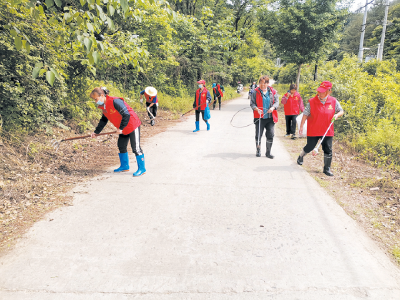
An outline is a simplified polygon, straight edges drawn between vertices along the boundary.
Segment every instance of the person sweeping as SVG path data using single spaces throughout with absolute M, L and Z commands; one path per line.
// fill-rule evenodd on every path
M 141 122 L 138 116 L 128 104 L 120 97 L 112 97 L 108 95 L 109 91 L 103 87 L 97 87 L 91 92 L 90 96 L 95 102 L 99 109 L 101 109 L 103 114 L 94 132 L 90 135 L 93 138 L 100 133 L 109 121 L 118 129 L 119 136 L 117 146 L 118 144 L 119 151 L 120 167 L 114 170 L 114 172 L 125 172 L 129 171 L 129 159 L 127 149 L 128 142 L 130 141 L 133 153 L 136 155 L 138 170 L 132 175 L 135 177 L 143 175 L 146 171 L 145 166 L 145 161 L 143 152 L 140 146 L 140 128 Z
M 196 128 L 193 132 L 198 132 L 200 129 L 200 125 L 199 121 L 200 113 L 202 114 L 202 118 L 206 124 L 207 126 L 207 130 L 210 130 L 210 125 L 208 121 L 204 118 L 206 108 L 211 101 L 211 97 L 210 93 L 207 89 L 206 86 L 206 82 L 203 80 L 197 81 L 199 88 L 196 92 L 195 97 L 195 99 L 193 104 L 193 108 L 195 109 L 196 120 L 195 124 Z
M 289 87 L 289 91 L 282 97 L 281 102 L 284 106 L 285 117 L 286 121 L 286 136 L 292 135 L 291 136 L 292 139 L 296 139 L 296 118 L 299 114 L 299 113 L 304 111 L 304 106 L 303 101 L 300 95 L 297 91 L 297 87 L 296 84 L 291 84 Z
M 324 153 L 324 164 L 323 173 L 328 176 L 334 176 L 330 169 L 332 160 L 332 144 L 334 133 L 334 127 L 333 122 L 344 114 L 344 112 L 339 102 L 334 97 L 330 96 L 332 87 L 332 83 L 328 81 L 323 81 L 317 89 L 317 95 L 309 100 L 309 102 L 303 113 L 303 117 L 301 121 L 299 132 L 300 136 L 302 134 L 305 121 L 307 120 L 307 143 L 300 154 L 297 160 L 298 165 L 302 165 L 304 156 L 313 151 L 319 140 L 323 138 L 321 145 Z
M 219 110 L 221 110 L 221 99 L 223 96 L 223 92 L 225 92 L 224 87 L 222 85 L 215 83 L 214 82 L 212 86 L 213 90 L 214 101 L 213 104 L 213 110 L 215 110 L 215 108 L 217 100 L 218 100 L 219 104 Z
M 146 106 L 148 113 L 149 118 L 151 119 L 150 124 L 151 122 L 151 126 L 154 126 L 158 108 L 157 90 L 153 87 L 146 87 L 145 90 L 141 91 L 140 94 L 140 102 L 143 103 L 143 94 L 146 100 Z
M 264 75 L 260 77 L 259 82 L 259 87 L 257 87 L 251 95 L 251 99 L 250 106 L 253 110 L 254 118 L 255 129 L 256 151 L 256 156 L 259 157 L 261 156 L 261 138 L 263 134 L 264 128 L 266 131 L 266 154 L 265 154 L 267 158 L 273 159 L 274 157 L 271 153 L 274 135 L 274 126 L 277 121 L 273 115 L 276 114 L 276 110 L 279 106 L 279 97 L 277 91 L 272 88 L 269 84 L 269 77 Z

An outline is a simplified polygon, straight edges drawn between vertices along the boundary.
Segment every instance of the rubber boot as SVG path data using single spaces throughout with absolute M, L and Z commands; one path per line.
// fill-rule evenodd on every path
M 221 103 L 219 103 L 219 110 L 221 110 Z
M 209 122 L 206 122 L 207 126 L 207 131 L 211 130 L 210 129 L 210 125 Z
M 125 172 L 129 171 L 129 159 L 128 152 L 124 153 L 119 153 L 119 157 L 120 161 L 121 164 L 119 168 L 115 169 L 114 172 Z
M 213 105 L 213 110 L 215 110 L 216 103 L 215 99 Z
M 137 156 L 136 157 L 138 168 L 138 170 L 134 173 L 133 174 L 134 177 L 137 177 L 142 175 L 146 172 L 145 165 L 144 154 Z
M 275 156 L 271 155 L 271 151 L 272 145 L 273 142 L 268 142 L 267 140 L 266 145 L 266 149 L 267 147 L 266 153 L 266 157 L 271 159 L 275 158 L 273 157 Z
M 303 149 L 299 156 L 297 160 L 297 164 L 299 165 L 303 165 L 303 159 L 306 154 L 304 150 Z
M 334 175 L 330 170 L 332 160 L 332 156 L 330 155 L 331 156 L 324 155 L 324 166 L 323 173 L 328 176 L 334 176 Z
M 199 131 L 199 121 L 196 121 L 195 123 L 196 129 L 192 131 L 195 132 Z
M 259 146 L 256 146 L 256 157 L 261 157 L 261 153 L 260 148 Z

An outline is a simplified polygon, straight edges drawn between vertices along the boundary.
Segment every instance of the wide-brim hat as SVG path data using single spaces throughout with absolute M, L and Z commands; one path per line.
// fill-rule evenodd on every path
M 217 84 L 215 83 L 213 83 L 212 86 L 213 87 L 217 86 Z
M 145 92 L 145 93 L 151 97 L 153 97 L 157 95 L 157 90 L 153 87 L 146 87 Z
M 207 83 L 203 80 L 199 80 L 198 82 L 197 80 L 197 83 L 201 84 L 205 84 Z
M 332 88 L 332 83 L 328 81 L 324 81 L 324 83 L 323 81 L 317 89 L 317 92 L 319 92 L 323 93 Z

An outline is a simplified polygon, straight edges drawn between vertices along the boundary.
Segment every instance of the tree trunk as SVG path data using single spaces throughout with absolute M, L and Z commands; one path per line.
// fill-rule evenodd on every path
M 317 72 L 318 68 L 318 64 L 316 62 L 315 66 L 314 79 L 314 81 L 317 81 L 317 74 L 318 76 Z
M 298 67 L 297 79 L 296 80 L 297 90 L 299 90 L 299 84 L 300 80 L 301 68 L 302 64 L 301 63 Z

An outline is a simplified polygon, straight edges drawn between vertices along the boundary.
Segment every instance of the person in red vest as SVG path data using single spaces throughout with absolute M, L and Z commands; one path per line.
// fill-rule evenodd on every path
M 299 133 L 302 134 L 304 124 L 307 119 L 307 143 L 300 154 L 297 160 L 298 165 L 302 165 L 304 156 L 313 150 L 319 141 L 324 135 L 332 121 L 342 116 L 344 112 L 339 102 L 334 97 L 330 96 L 332 87 L 332 83 L 328 81 L 323 81 L 317 89 L 317 95 L 309 100 L 309 103 L 303 113 L 303 117 L 300 126 Z M 332 144 L 334 133 L 334 124 L 332 124 L 321 144 L 324 152 L 324 164 L 323 173 L 329 176 L 334 176 L 330 169 L 332 160 Z
M 281 102 L 284 106 L 285 117 L 286 121 L 286 136 L 292 135 L 291 138 L 296 140 L 296 118 L 299 114 L 299 113 L 304 111 L 304 106 L 303 101 L 300 95 L 297 91 L 297 87 L 295 84 L 291 84 L 289 88 L 289 92 L 285 94 L 282 98 Z
M 256 156 L 259 157 L 261 156 L 261 138 L 263 133 L 265 127 L 266 133 L 266 157 L 273 159 L 274 157 L 271 153 L 274 135 L 274 126 L 277 120 L 273 111 L 277 109 L 279 105 L 279 97 L 277 91 L 270 86 L 269 85 L 269 77 L 264 75 L 259 78 L 259 87 L 257 87 L 251 95 L 251 99 L 250 106 L 253 110 L 254 117 L 254 121 L 256 132 L 255 136 L 256 144 Z
M 199 117 L 201 112 L 204 121 L 207 125 L 207 130 L 210 130 L 210 125 L 208 121 L 204 119 L 204 113 L 206 108 L 210 102 L 211 101 L 211 97 L 210 93 L 207 89 L 206 86 L 206 82 L 203 80 L 197 81 L 199 88 L 196 92 L 195 97 L 195 99 L 193 104 L 193 108 L 195 109 L 196 118 L 196 122 L 195 123 L 196 129 L 192 132 L 196 132 L 200 130 Z
M 215 110 L 215 108 L 217 100 L 218 98 L 219 106 L 219 110 L 221 110 L 221 98 L 223 97 L 224 87 L 222 85 L 215 83 L 214 82 L 212 86 L 213 88 L 213 93 L 214 99 L 213 106 L 213 110 Z
M 143 103 L 143 95 L 145 96 L 146 102 L 146 107 L 148 111 L 148 115 L 151 120 L 151 126 L 154 126 L 158 108 L 157 90 L 153 87 L 146 87 L 145 90 L 141 91 L 140 94 L 140 102 Z
M 140 128 L 141 122 L 138 116 L 128 104 L 120 97 L 110 97 L 107 89 L 103 87 L 97 87 L 91 92 L 90 96 L 95 102 L 99 109 L 101 109 L 103 114 L 94 132 L 90 135 L 93 138 L 102 131 L 109 120 L 118 130 L 119 136 L 118 140 L 119 156 L 121 164 L 119 168 L 114 170 L 114 172 L 124 172 L 129 171 L 129 159 L 127 151 L 127 147 L 129 140 L 131 143 L 132 150 L 136 157 L 138 170 L 132 175 L 136 177 L 146 173 L 144 155 L 140 145 Z

